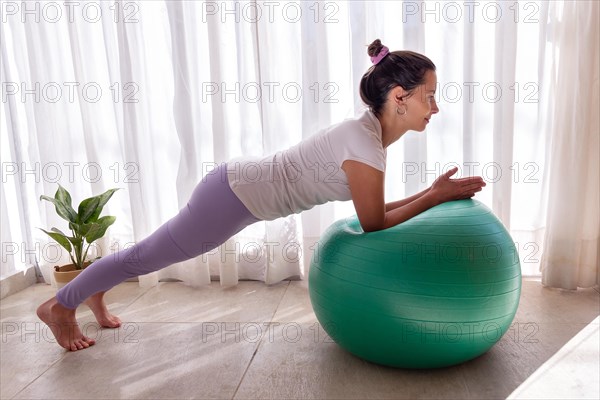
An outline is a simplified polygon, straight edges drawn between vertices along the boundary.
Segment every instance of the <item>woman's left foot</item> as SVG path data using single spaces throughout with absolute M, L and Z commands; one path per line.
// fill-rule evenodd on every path
M 103 327 L 112 328 L 116 328 L 121 326 L 121 321 L 118 317 L 114 315 L 109 312 L 103 299 L 105 292 L 99 292 L 89 297 L 84 303 L 91 309 L 95 316 L 98 323 Z

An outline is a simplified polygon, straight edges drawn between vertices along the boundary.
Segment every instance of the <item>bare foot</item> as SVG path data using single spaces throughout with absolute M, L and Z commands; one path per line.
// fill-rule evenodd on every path
M 109 312 L 105 303 L 103 299 L 105 292 L 99 292 L 87 298 L 84 303 L 91 309 L 95 316 L 98 323 L 103 327 L 112 328 L 116 328 L 121 326 L 121 321 L 118 317 L 114 315 Z
M 37 312 L 38 317 L 49 326 L 59 345 L 68 350 L 73 351 L 84 349 L 94 344 L 94 340 L 83 335 L 80 330 L 75 317 L 75 310 L 64 308 L 57 300 L 55 296 L 38 307 Z

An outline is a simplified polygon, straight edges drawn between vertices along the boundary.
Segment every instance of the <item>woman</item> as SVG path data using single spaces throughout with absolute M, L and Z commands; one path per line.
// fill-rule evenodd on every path
M 240 158 L 221 165 L 202 179 L 195 189 L 187 205 L 177 215 L 135 246 L 98 260 L 88 267 L 73 281 L 58 291 L 56 296 L 42 304 L 37 311 L 38 316 L 50 327 L 60 346 L 73 351 L 89 347 L 95 342 L 81 333 L 75 318 L 76 307 L 84 301 L 91 308 L 100 324 L 106 327 L 118 327 L 121 321 L 109 313 L 103 300 L 106 291 L 128 278 L 149 273 L 210 251 L 247 226 L 260 220 L 271 220 L 311 208 L 316 205 L 335 200 L 352 200 L 364 232 L 378 231 L 399 224 L 436 205 L 447 201 L 470 198 L 486 185 L 480 177 L 456 179 L 449 179 L 458 169 L 453 169 L 438 178 L 431 187 L 406 199 L 386 204 L 384 200 L 384 176 L 387 148 L 409 130 L 423 131 L 431 118 L 438 110 L 434 97 L 437 81 L 434 64 L 425 56 L 409 51 L 392 52 L 377 39 L 367 48 L 373 64 L 360 81 L 360 96 L 369 108 L 357 119 L 349 119 L 325 129 L 288 149 L 263 158 Z

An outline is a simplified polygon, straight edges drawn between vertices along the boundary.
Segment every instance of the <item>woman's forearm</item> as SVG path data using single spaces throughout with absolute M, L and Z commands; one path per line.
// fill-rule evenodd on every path
M 399 224 L 439 204 L 439 201 L 430 193 L 426 192 L 409 203 L 405 204 L 386 212 L 384 222 L 382 229 L 386 229 Z
M 429 192 L 430 188 L 428 188 L 414 195 L 402 200 L 400 200 L 393 202 L 387 203 L 385 206 L 386 213 L 393 210 L 406 205 L 421 197 L 427 193 Z

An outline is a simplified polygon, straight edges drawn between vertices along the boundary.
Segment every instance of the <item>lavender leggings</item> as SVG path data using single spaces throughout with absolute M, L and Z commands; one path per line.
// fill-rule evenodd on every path
M 98 292 L 107 290 L 128 278 L 149 273 L 197 256 L 215 248 L 250 224 L 259 221 L 243 204 L 230 188 L 226 172 L 226 164 L 221 164 L 218 168 L 207 174 L 195 188 L 187 205 L 174 217 L 158 228 L 155 232 L 132 247 L 104 257 L 96 261 L 80 273 L 78 277 L 62 288 L 57 293 L 57 301 L 66 308 L 74 309 L 90 296 Z

